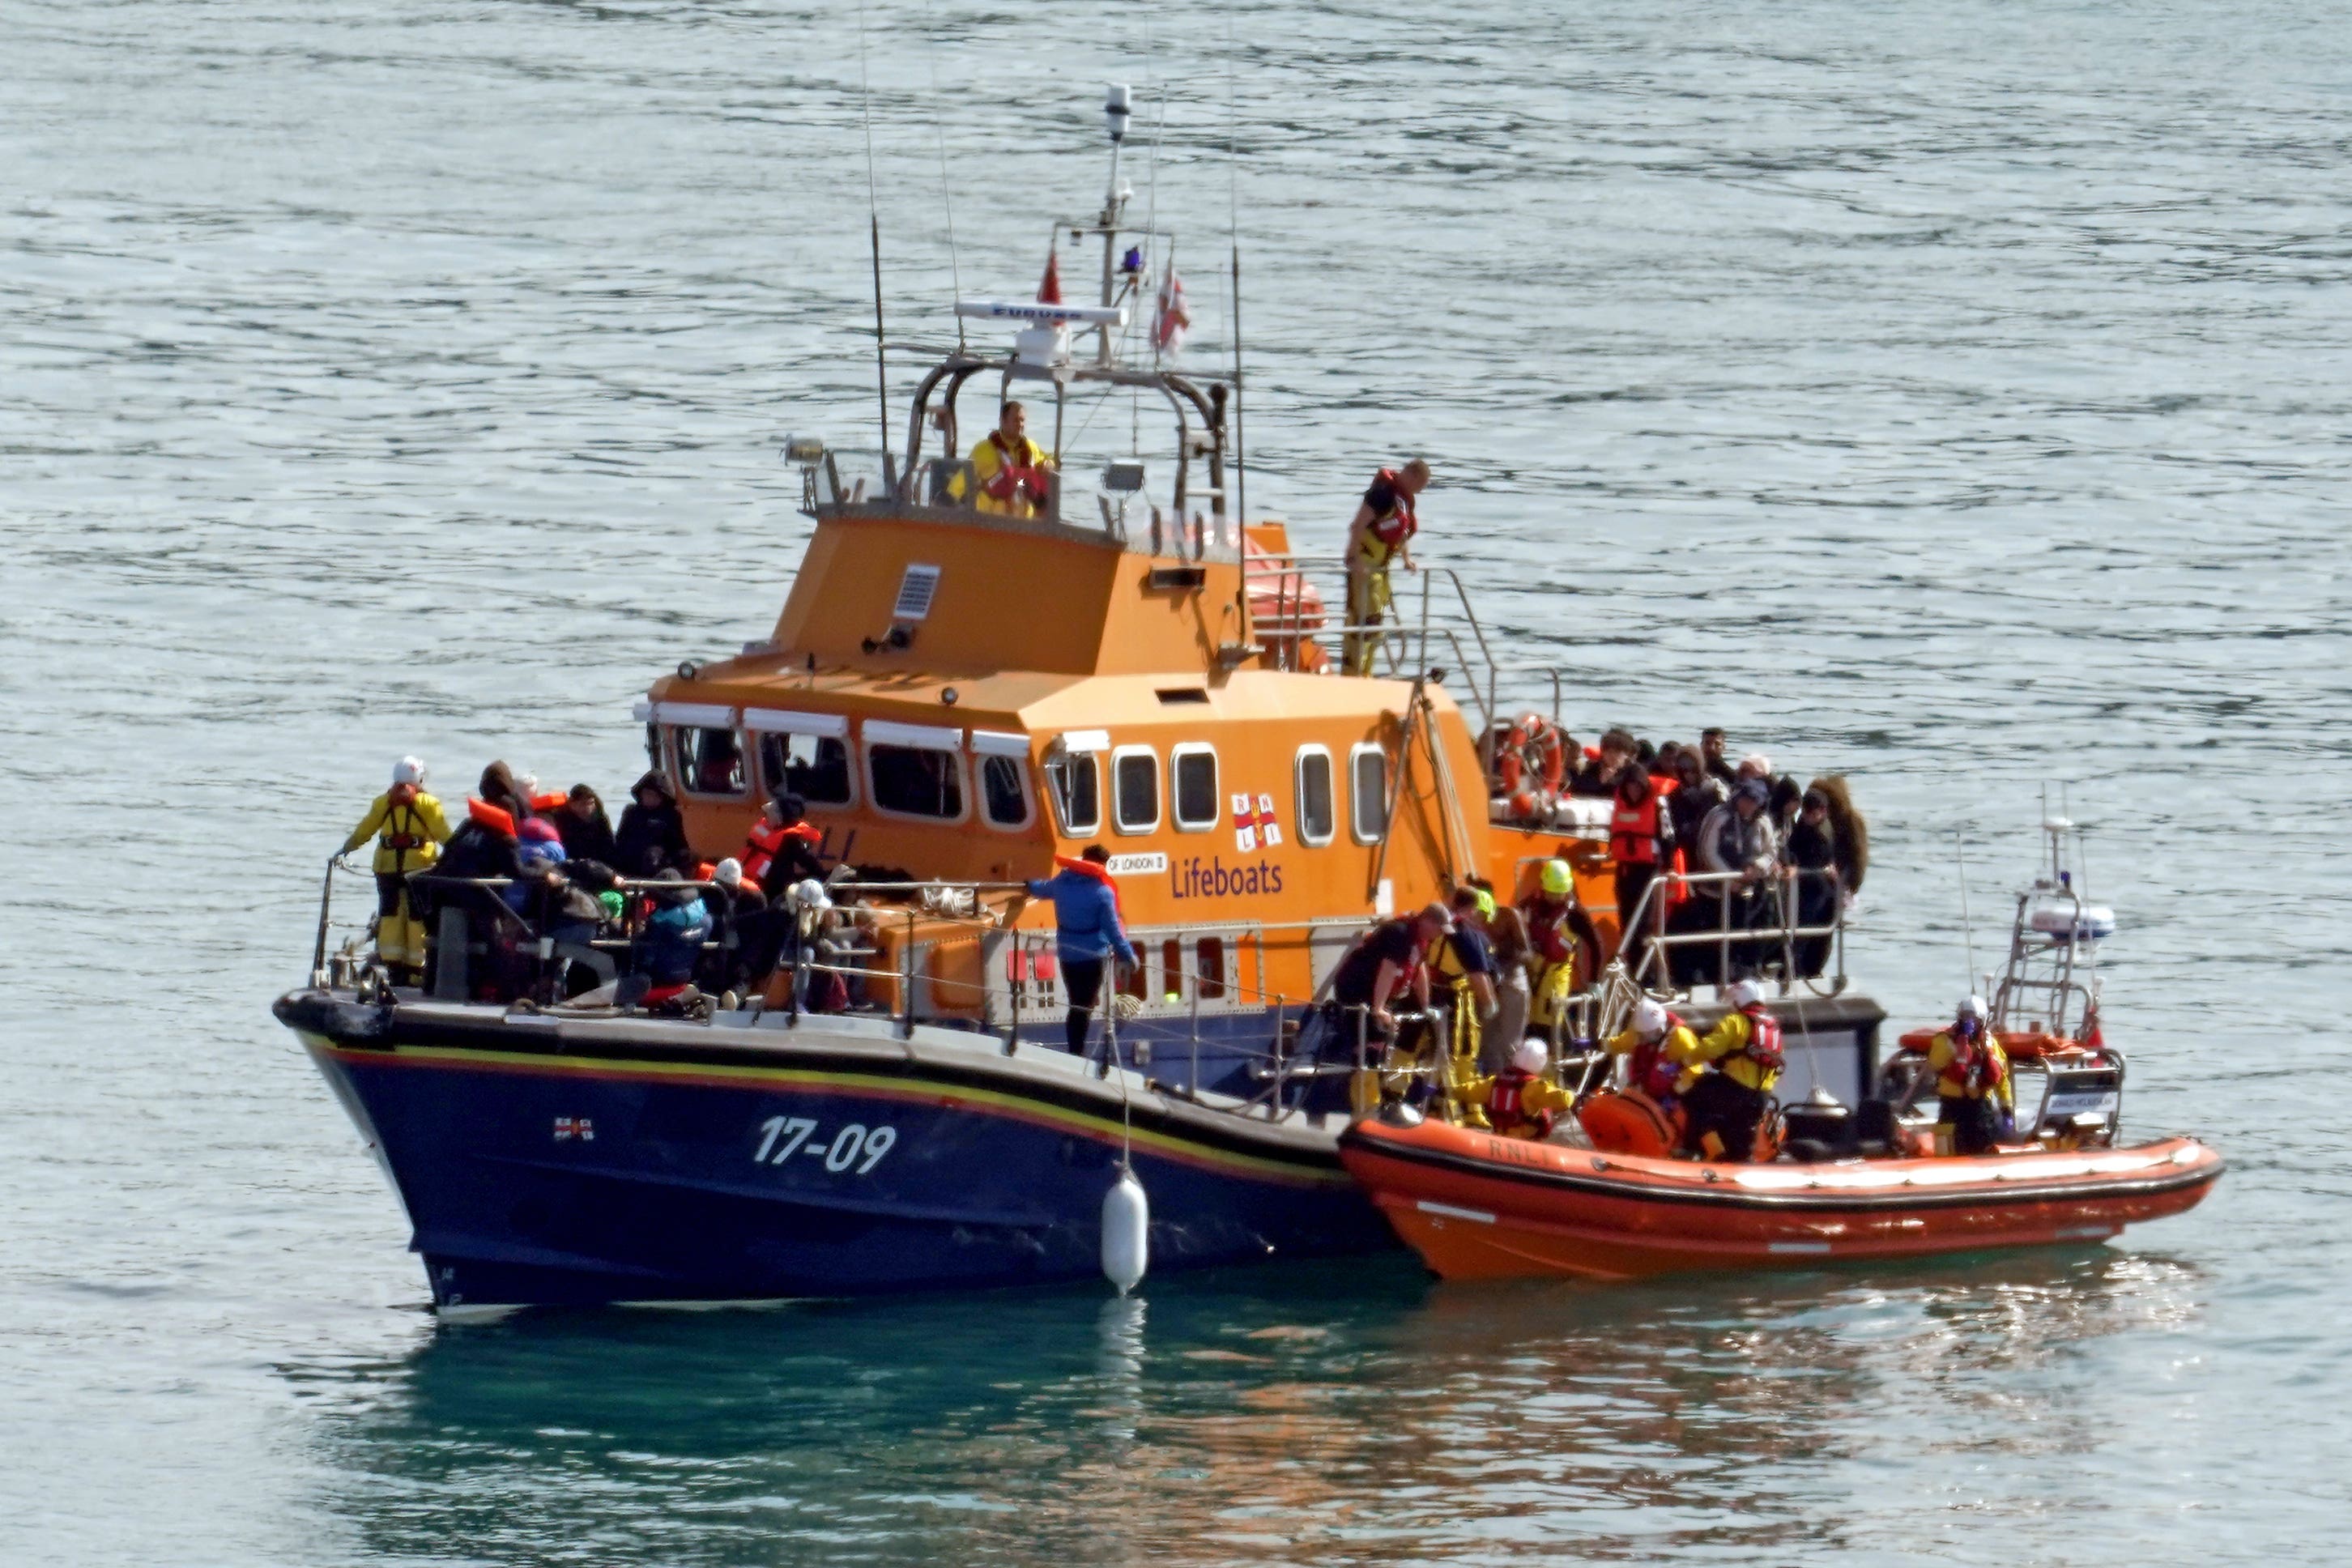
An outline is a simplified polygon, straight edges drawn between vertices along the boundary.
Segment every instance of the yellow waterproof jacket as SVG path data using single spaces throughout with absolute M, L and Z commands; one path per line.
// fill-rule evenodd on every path
M 355 850 L 371 837 L 382 833 L 372 868 L 376 874 L 404 875 L 428 868 L 436 862 L 440 847 L 452 834 L 437 798 L 422 791 L 406 803 L 395 803 L 389 792 L 375 798 L 370 811 L 343 845 L 342 854 Z
M 1533 1126 L 1533 1119 L 1546 1113 L 1566 1113 L 1573 1104 L 1573 1095 L 1543 1078 L 1528 1078 L 1519 1089 L 1517 1107 L 1522 1119 L 1503 1126 L 1497 1119 L 1492 1130 L 1513 1135 Z M 1457 1103 L 1479 1113 L 1475 1120 L 1483 1121 L 1496 1113 L 1494 1092 L 1503 1075 L 1470 1079 L 1451 1091 Z
M 1927 1065 L 1937 1073 L 1937 1094 L 1949 1098 L 1982 1099 L 1990 1096 L 2005 1108 L 2014 1109 L 2013 1079 L 2004 1049 L 1990 1028 L 1983 1034 L 1980 1046 L 1991 1067 L 1998 1069 L 1997 1083 L 1971 1082 L 1958 1044 L 1953 1040 L 1948 1030 L 1937 1033 L 1930 1044 Z M 1990 1073 L 1979 1072 L 1977 1079 L 1990 1077 Z
M 1777 1082 L 1780 1072 L 1768 1068 L 1745 1053 L 1751 1035 L 1751 1022 L 1745 1013 L 1737 1010 L 1727 1013 L 1707 1035 L 1696 1041 L 1677 1086 L 1677 1092 L 1686 1092 L 1703 1074 L 1705 1067 L 1712 1063 L 1734 1081 L 1752 1090 L 1768 1093 Z
M 1024 436 L 1017 448 L 1009 454 L 1001 447 L 995 431 L 975 444 L 970 458 L 979 490 L 974 506 L 983 512 L 1034 517 L 1039 509 L 1033 500 L 1009 495 L 1010 480 L 1005 472 L 1010 456 L 1011 467 L 1050 472 L 1055 467 L 1052 458 L 1034 441 Z M 950 495 L 960 502 L 967 495 L 965 476 L 959 472 L 950 485 Z

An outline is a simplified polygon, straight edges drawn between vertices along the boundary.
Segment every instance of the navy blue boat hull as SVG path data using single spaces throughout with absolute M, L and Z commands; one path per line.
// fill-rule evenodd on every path
M 1026 1047 L 1016 1062 L 981 1036 L 900 1043 L 880 1029 L 720 1029 L 667 1023 L 577 1029 L 479 1009 L 364 1009 L 310 992 L 278 1005 L 386 1167 L 407 1208 L 436 1303 L 446 1306 L 758 1300 L 1042 1284 L 1098 1276 L 1100 1205 L 1124 1151 L 1149 1197 L 1153 1271 L 1393 1248 L 1393 1234 L 1337 1163 L 1335 1132 L 1265 1122 L 1127 1089 Z

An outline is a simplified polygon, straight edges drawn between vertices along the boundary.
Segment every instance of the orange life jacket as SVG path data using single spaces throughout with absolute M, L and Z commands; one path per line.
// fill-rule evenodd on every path
M 1117 883 L 1107 866 L 1082 858 L 1055 855 L 1053 859 L 1057 867 L 1094 879 L 1110 891 L 1115 911 L 1123 928 L 1125 923 L 1124 910 Z
M 1496 1131 L 1508 1134 L 1529 1129 L 1536 1139 L 1549 1136 L 1556 1116 L 1549 1110 L 1530 1115 L 1524 1107 L 1525 1090 L 1536 1077 L 1512 1066 L 1496 1075 L 1490 1089 L 1486 1110 L 1490 1123 Z
M 511 814 L 501 808 L 490 805 L 477 797 L 467 796 L 468 814 L 473 820 L 491 829 L 510 841 L 517 837 L 517 828 Z
M 1368 530 L 1370 536 L 1391 552 L 1418 532 L 1413 497 L 1405 490 L 1397 469 L 1383 468 L 1377 471 L 1376 481 L 1387 483 L 1395 500 L 1394 509 L 1385 517 L 1376 517 L 1370 521 Z
M 781 827 L 771 824 L 763 814 L 751 826 L 747 836 L 746 853 L 742 859 L 742 869 L 747 879 L 764 885 L 772 864 L 786 844 L 797 840 L 809 846 L 813 851 L 822 842 L 823 834 L 805 821 Z
M 1618 864 L 1655 866 L 1659 863 L 1658 842 L 1660 800 L 1654 790 L 1638 805 L 1628 805 L 1620 797 L 1612 816 L 1612 854 Z

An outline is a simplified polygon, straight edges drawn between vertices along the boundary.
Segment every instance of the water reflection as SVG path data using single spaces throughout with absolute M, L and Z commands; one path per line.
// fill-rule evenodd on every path
M 313 1401 L 331 1510 L 383 1554 L 604 1563 L 1277 1561 L 1349 1556 L 1494 1561 L 1573 1553 L 1590 1561 L 1803 1557 L 1902 1533 L 1904 1507 L 1872 1483 L 1949 1458 L 2006 1463 L 2088 1448 L 2114 1413 L 2081 1364 L 2102 1340 L 2182 1327 L 2200 1314 L 2206 1281 L 2183 1263 L 2097 1248 L 1885 1273 L 1823 1273 L 1623 1288 L 1429 1286 L 1400 1265 L 1353 1286 L 1308 1268 L 1148 1284 L 1148 1299 L 1106 1301 L 1089 1290 L 711 1313 L 533 1314 L 495 1325 L 436 1329 L 412 1355 L 383 1364 L 283 1369 Z

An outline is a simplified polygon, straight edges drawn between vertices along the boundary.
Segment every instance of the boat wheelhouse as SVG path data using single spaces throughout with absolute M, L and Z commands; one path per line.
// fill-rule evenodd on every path
M 1378 1249 L 1394 1239 L 1337 1161 L 1357 1057 L 1318 1012 L 1337 963 L 1369 923 L 1484 877 L 1509 901 L 1555 857 L 1570 861 L 1601 938 L 1555 1046 L 1605 1026 L 1633 992 L 1613 949 L 1612 865 L 1599 821 L 1572 803 L 1512 801 L 1496 745 L 1521 705 L 1558 715 L 1570 679 L 1495 661 L 1464 583 L 1427 566 L 1387 625 L 1345 626 L 1330 562 L 1300 554 L 1281 521 L 1243 516 L 1238 378 L 1178 366 L 1159 352 L 1141 309 L 1168 271 L 1168 236 L 1129 225 L 1116 171 L 1100 216 L 1055 231 L 1103 249 L 1097 303 L 961 301 L 959 318 L 1014 331 L 1004 351 L 942 350 L 915 388 L 900 447 L 865 466 L 824 441 L 792 442 L 814 531 L 781 613 L 765 639 L 656 679 L 638 710 L 651 762 L 675 786 L 692 848 L 708 862 L 737 853 L 770 792 L 790 790 L 823 835 L 853 1010 L 819 1014 L 803 1006 L 811 948 L 741 1005 L 676 1018 L 620 1005 L 609 987 L 569 1002 L 518 996 L 491 978 L 515 937 L 459 899 L 441 903 L 428 985 L 396 988 L 320 942 L 312 984 L 278 1004 L 387 1165 L 442 1305 L 825 1295 L 1076 1279 L 1096 1270 L 1104 1188 L 1130 1167 L 1150 1195 L 1156 1268 Z M 1095 1060 L 1067 1055 L 1051 910 L 1025 884 L 1099 843 L 1141 962 L 1124 980 Z M 1879 1009 L 1837 977 L 1791 999 L 1789 1027 L 1828 1089 L 1855 1098 L 1874 1080 Z M 963 444 L 1011 396 L 1051 412 L 1053 468 L 1032 505 L 987 496 Z M 1122 398 L 1131 438 L 1095 468 L 1076 437 Z M 1339 638 L 1372 638 L 1375 674 L 1338 674 Z M 1166 416 L 1156 446 L 1139 435 L 1146 405 Z

